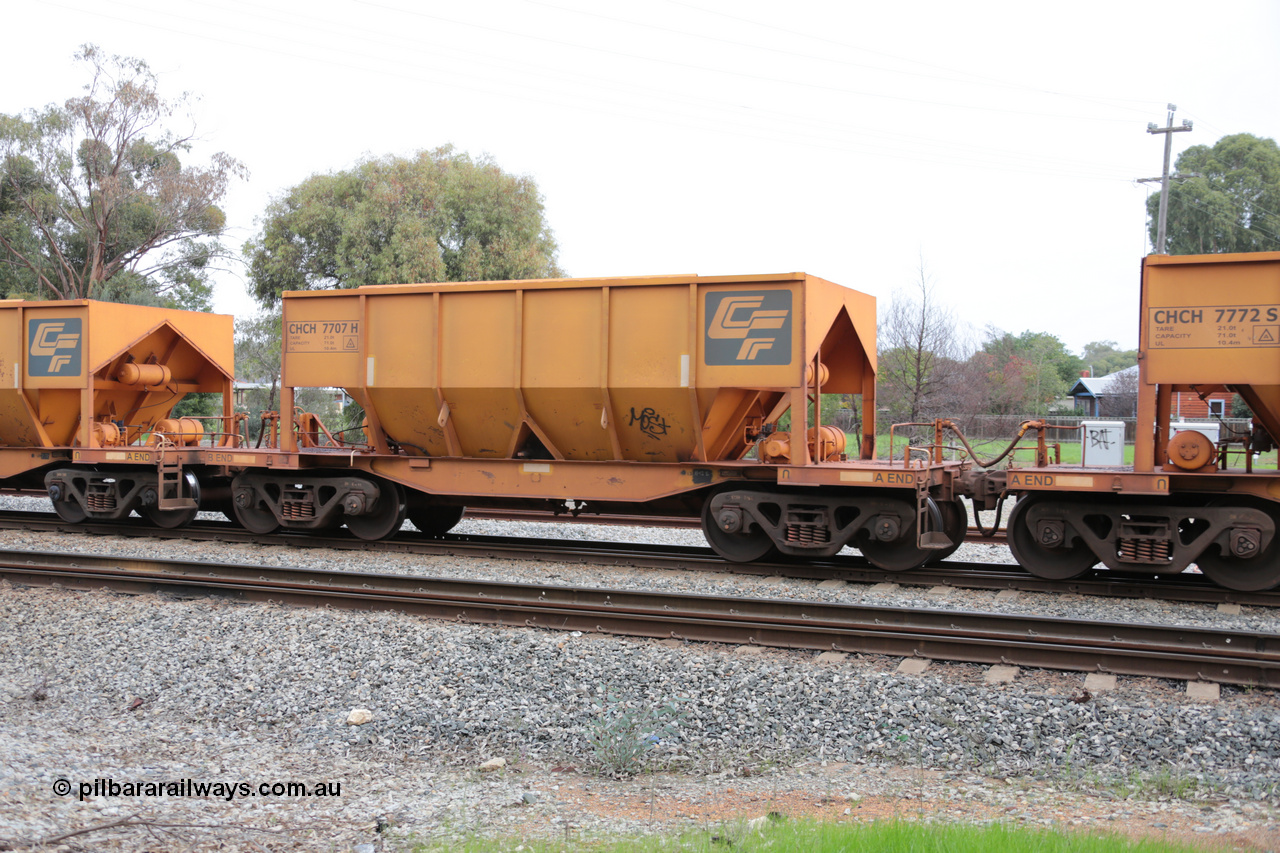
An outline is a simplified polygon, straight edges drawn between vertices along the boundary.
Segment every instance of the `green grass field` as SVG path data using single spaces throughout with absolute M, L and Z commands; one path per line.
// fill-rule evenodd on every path
M 1033 437 L 1025 437 L 1012 456 L 1014 464 L 1024 467 L 1034 465 L 1036 443 Z M 1079 440 L 1059 443 L 1060 460 L 1062 465 L 1080 465 L 1082 452 Z M 1012 437 L 1008 439 L 970 442 L 976 453 L 987 458 L 993 457 L 1003 451 Z M 1271 451 L 1254 458 L 1254 470 L 1277 470 L 1277 451 Z M 882 435 L 877 438 L 877 459 L 887 459 L 889 451 L 889 435 Z M 1132 466 L 1134 457 L 1134 446 L 1128 443 L 1124 449 L 1124 464 Z M 899 437 L 894 443 L 894 458 L 901 460 L 905 443 Z M 1244 463 L 1242 454 L 1232 453 L 1229 462 L 1229 466 L 1243 468 Z M 1049 446 L 1051 465 L 1055 457 L 1052 442 Z M 850 435 L 848 447 L 855 448 L 854 437 Z M 957 454 L 948 454 L 948 458 L 960 458 Z
M 470 853 L 506 853 L 511 850 L 532 853 L 659 853 L 674 850 L 696 853 L 753 853 L 757 851 L 809 853 L 990 853 L 994 851 L 1017 851 L 1021 853 L 1191 853 L 1199 848 L 1149 840 L 1137 841 L 1120 836 L 1026 829 L 999 824 L 980 826 L 915 824 L 895 821 L 866 824 L 841 824 L 783 820 L 756 828 L 743 822 L 677 836 L 556 841 L 472 839 L 468 841 L 426 842 L 412 848 L 420 853 L 449 850 Z

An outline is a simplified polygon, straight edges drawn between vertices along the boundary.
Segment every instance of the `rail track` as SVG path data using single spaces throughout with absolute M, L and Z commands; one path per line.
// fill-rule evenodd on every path
M 1217 682 L 1280 688 L 1280 635 L 1139 624 L 1085 622 L 1033 616 L 925 610 L 787 600 L 728 597 L 364 573 L 8 550 L 0 552 L 0 575 L 13 584 L 84 590 L 107 589 L 132 593 L 159 592 L 182 597 L 218 596 L 244 601 L 398 611 L 440 619 L 520 627 L 828 651 L 853 652 Z
M 681 529 L 702 530 L 701 520 L 684 517 L 632 515 L 614 515 L 604 516 L 578 515 L 531 510 L 467 510 L 464 514 L 464 519 L 477 519 L 522 522 L 539 522 L 606 525 L 638 527 L 663 527 Z M 977 528 L 972 526 L 967 529 L 965 541 L 973 543 L 1002 544 L 1006 542 L 1005 532 L 1002 528 L 987 536 Z
M 1247 593 L 1224 589 L 1193 572 L 1170 577 L 1115 572 L 1101 568 L 1071 581 L 1052 581 L 1034 577 L 1015 564 L 949 561 L 908 572 L 889 572 L 872 566 L 858 555 L 843 555 L 816 562 L 764 562 L 744 564 L 726 562 L 706 547 L 531 539 L 508 537 L 454 535 L 432 538 L 406 532 L 393 539 L 374 542 L 357 539 L 339 531 L 327 537 L 292 533 L 253 534 L 229 522 L 199 521 L 179 530 L 154 527 L 137 518 L 129 524 L 66 523 L 52 512 L 0 511 L 0 528 L 87 534 L 235 542 L 315 548 L 479 557 L 494 559 L 522 559 L 636 568 L 691 569 L 818 580 L 836 579 L 864 583 L 892 582 L 902 585 L 1044 592 L 1205 603 L 1234 603 L 1270 607 L 1280 606 L 1280 590 Z

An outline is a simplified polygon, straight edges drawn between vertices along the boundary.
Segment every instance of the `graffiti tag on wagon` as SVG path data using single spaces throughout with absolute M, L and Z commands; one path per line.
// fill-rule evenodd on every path
M 647 407 L 638 413 L 633 406 L 630 410 L 630 418 L 628 426 L 633 426 L 639 424 L 640 431 L 651 438 L 659 438 L 667 435 L 669 426 L 663 417 L 657 413 L 655 409 Z

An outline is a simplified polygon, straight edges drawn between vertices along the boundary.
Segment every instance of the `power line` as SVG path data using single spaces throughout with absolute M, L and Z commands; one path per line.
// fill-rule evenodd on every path
M 1139 112 L 1139 107 L 1119 107 L 1120 103 L 1149 104 L 1150 99 L 1132 99 L 1109 96 L 1091 96 L 1075 95 L 1027 85 L 1014 83 L 975 73 L 884 52 L 823 36 L 819 36 L 737 15 L 710 9 L 680 0 L 668 0 L 670 4 L 697 10 L 704 13 L 750 24 L 759 27 L 847 49 L 884 57 L 911 64 L 969 77 L 986 84 L 1066 98 L 1072 98 L 1093 103 L 1114 102 L 1118 108 Z
M 542 70 L 538 72 L 581 81 L 584 86 L 608 92 L 629 92 L 631 97 L 655 98 L 654 107 L 647 107 L 633 100 L 620 104 L 617 99 L 577 94 L 595 115 L 602 111 L 630 120 L 643 115 L 644 120 L 700 129 L 825 150 L 856 151 L 910 161 L 940 163 L 1106 180 L 1127 180 L 1117 171 L 1086 161 L 1071 162 L 1006 151 L 996 151 L 987 146 L 943 146 L 935 139 L 854 126 L 830 120 L 791 115 L 765 109 L 726 111 L 723 103 L 687 95 L 672 98 L 668 92 L 641 86 L 622 86 L 592 78 Z M 297 45 L 305 51 L 315 46 L 312 42 L 289 35 L 273 36 L 270 47 L 254 47 L 293 59 L 318 61 L 369 73 L 419 81 L 421 73 L 446 75 L 432 82 L 460 90 L 527 101 L 534 100 L 570 109 L 589 109 L 585 105 L 548 95 L 527 79 L 528 63 L 519 63 L 525 76 L 519 81 L 502 80 L 494 84 L 473 73 L 459 80 L 455 66 L 441 68 L 422 63 L 420 54 L 411 62 L 395 60 L 404 72 L 360 64 L 376 58 L 349 50 L 326 53 L 323 60 L 292 50 L 279 48 L 280 43 Z M 131 23 L 244 48 L 249 42 L 211 34 L 205 22 L 169 13 L 170 19 L 201 27 L 199 31 L 164 26 L 151 19 L 139 21 L 89 10 L 80 10 Z M 375 38 L 363 34 L 370 31 L 348 25 L 340 33 L 308 21 L 291 21 L 290 30 L 306 29 L 370 42 L 378 47 L 389 44 L 380 30 Z M 817 139 L 799 132 L 804 126 L 826 130 L 825 139 Z M 755 116 L 779 118 L 764 130 L 750 119 Z M 677 99 L 698 112 L 684 114 L 670 107 Z M 286 23 L 280 19 L 262 15 L 258 6 L 250 6 L 251 13 L 265 20 Z M 226 27 L 230 32 L 256 36 L 258 32 Z M 228 12 L 225 17 L 242 21 L 245 14 Z M 45 5 L 68 9 L 75 8 L 45 0 Z M 868 137 L 880 136 L 884 143 L 868 143 Z M 508 63 L 486 59 L 486 66 Z M 845 139 L 831 138 L 831 133 L 847 135 Z M 222 9 L 216 4 L 205 4 L 207 8 Z M 524 90 L 517 96 L 508 89 Z M 403 11 L 381 4 L 384 9 Z M 903 143 L 914 148 L 904 150 Z
M 617 23 L 629 28 L 641 28 L 794 58 L 859 69 L 870 69 L 886 73 L 975 86 L 984 86 L 1081 100 L 1096 104 L 1120 99 L 1075 96 L 1022 84 L 1013 83 L 902 57 L 745 18 L 684 3 L 672 3 L 675 5 L 781 32 L 844 49 L 885 57 L 901 62 L 946 72 L 942 74 L 897 69 L 884 65 L 856 62 L 843 58 L 824 56 L 757 44 L 619 17 L 560 5 L 542 0 L 523 0 L 525 3 L 585 17 Z M 1048 116 L 1103 122 L 1126 122 L 1130 119 L 1113 119 L 1085 116 Z M 965 80 L 958 77 L 969 77 L 974 79 Z M 1138 112 L 1137 108 L 1124 108 Z

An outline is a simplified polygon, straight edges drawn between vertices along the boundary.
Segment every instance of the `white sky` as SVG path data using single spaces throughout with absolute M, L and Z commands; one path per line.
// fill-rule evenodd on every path
M 347 169 L 363 156 L 402 155 L 448 143 L 538 181 L 568 275 L 723 274 L 805 271 L 876 295 L 884 306 L 896 289 L 912 286 L 922 257 L 940 296 L 973 328 L 1050 331 L 1074 350 L 1101 338 L 1136 347 L 1138 262 L 1146 251 L 1145 178 L 1160 173 L 1164 138 L 1146 133 L 1148 121 L 1164 125 L 1169 101 L 1196 129 L 1173 135 L 1174 152 L 1239 131 L 1280 138 L 1275 57 L 1280 38 L 1280 4 L 1270 0 L 1009 3 L 708 0 L 475 0 L 447 3 L 436 0 L 162 0 L 27 0 L 6 11 L 5 49 L 0 54 L 0 113 L 15 113 L 77 95 L 87 78 L 71 57 L 82 42 L 149 61 L 168 97 L 187 90 L 201 97 L 197 126 L 204 152 L 227 151 L 252 171 L 226 199 L 231 246 L 242 247 L 270 199 L 314 173 Z M 252 313 L 242 276 L 219 279 L 215 308 L 228 313 Z

